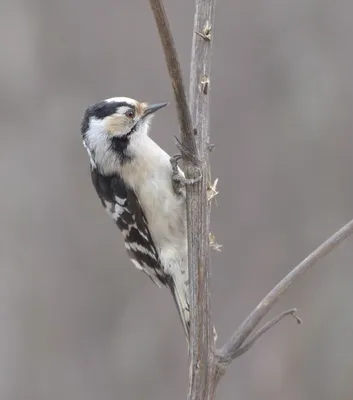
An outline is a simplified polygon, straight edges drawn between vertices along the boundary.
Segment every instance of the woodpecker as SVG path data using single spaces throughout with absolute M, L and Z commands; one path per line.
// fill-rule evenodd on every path
M 189 335 L 190 318 L 189 303 L 189 288 L 185 188 L 176 191 L 173 182 L 175 175 L 175 164 L 172 168 L 171 157 L 149 137 L 150 122 L 155 112 L 169 103 L 150 104 L 125 97 L 116 97 L 101 101 L 87 108 L 84 114 L 81 126 L 82 139 L 89 156 L 92 182 L 103 206 L 122 233 L 126 249 L 133 264 L 148 275 L 159 287 L 164 286 L 169 288 L 174 298 L 187 339 Z M 183 172 L 177 166 L 177 173 L 181 181 L 184 177 Z

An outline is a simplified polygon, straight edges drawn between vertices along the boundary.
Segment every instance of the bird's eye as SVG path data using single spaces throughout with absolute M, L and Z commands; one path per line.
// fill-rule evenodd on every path
M 135 114 L 134 110 L 130 109 L 125 112 L 125 116 L 131 119 L 134 118 Z

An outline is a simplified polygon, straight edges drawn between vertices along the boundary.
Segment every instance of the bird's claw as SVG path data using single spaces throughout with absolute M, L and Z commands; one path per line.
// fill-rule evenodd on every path
M 182 160 L 182 155 L 178 154 L 175 155 L 174 155 L 170 158 L 170 162 L 172 167 L 172 182 L 173 188 L 175 192 L 178 196 L 182 194 L 182 192 L 181 188 L 187 186 L 185 185 L 190 185 L 194 184 L 198 182 L 202 179 L 202 174 L 200 170 L 199 172 L 199 176 L 198 176 L 194 178 L 185 178 L 185 177 L 181 171 L 178 166 L 178 162 L 181 158 Z

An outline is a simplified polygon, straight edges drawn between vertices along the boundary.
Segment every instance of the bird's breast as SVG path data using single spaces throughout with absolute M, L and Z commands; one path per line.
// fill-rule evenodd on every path
M 170 162 L 170 156 L 150 139 L 146 138 L 146 145 L 129 164 L 125 165 L 122 170 L 124 180 L 135 192 L 148 222 L 149 229 L 157 250 L 161 254 L 167 249 L 175 249 L 175 252 L 184 252 L 187 241 L 186 230 L 185 197 L 175 194 L 172 184 L 172 168 Z
M 172 186 L 171 177 L 171 172 L 167 176 L 162 177 L 157 174 L 151 177 L 145 184 L 141 186 L 141 190 L 139 194 L 140 201 L 150 227 L 151 234 L 155 241 L 160 244 L 171 240 L 184 239 L 185 233 L 185 199 L 175 194 Z

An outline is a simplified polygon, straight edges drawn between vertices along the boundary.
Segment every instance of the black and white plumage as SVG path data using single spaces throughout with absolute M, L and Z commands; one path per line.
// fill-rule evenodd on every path
M 158 286 L 163 285 L 169 287 L 174 297 L 187 338 L 189 333 L 189 299 L 187 257 L 187 244 L 185 202 L 185 192 L 175 192 L 172 183 L 173 172 L 169 155 L 148 136 L 149 126 L 153 113 L 168 103 L 150 105 L 125 97 L 106 99 L 86 109 L 81 128 L 83 142 L 90 158 L 92 182 L 104 207 L 122 232 L 127 251 L 134 265 L 145 272 Z

